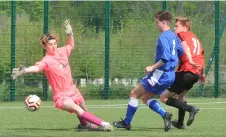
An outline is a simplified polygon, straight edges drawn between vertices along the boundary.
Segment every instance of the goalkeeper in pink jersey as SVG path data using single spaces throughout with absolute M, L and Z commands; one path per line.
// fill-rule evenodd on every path
M 68 19 L 64 23 L 66 29 L 65 31 L 68 37 L 67 45 L 62 46 L 64 47 L 57 48 L 58 41 L 58 37 L 52 33 L 44 35 L 40 39 L 41 44 L 46 51 L 45 56 L 39 61 L 35 63 L 35 65 L 26 68 L 24 67 L 14 68 L 12 74 L 12 78 L 15 79 L 19 76 L 23 74 L 30 73 L 44 72 L 52 89 L 53 96 L 53 100 L 56 108 L 67 111 L 71 113 L 76 113 L 80 122 L 78 129 L 100 130 L 101 131 L 112 131 L 113 129 L 111 125 L 107 122 L 103 121 L 87 111 L 86 105 L 82 95 L 73 82 L 71 71 L 68 58 L 70 56 L 71 52 L 74 47 L 74 41 L 72 28 Z

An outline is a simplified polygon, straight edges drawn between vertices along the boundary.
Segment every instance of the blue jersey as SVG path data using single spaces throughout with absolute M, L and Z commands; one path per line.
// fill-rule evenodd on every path
M 156 54 L 155 63 L 156 63 L 160 60 L 165 64 L 157 69 L 160 70 L 167 71 L 174 70 L 175 66 L 176 68 L 178 64 L 178 56 L 181 56 L 183 53 L 183 49 L 179 39 L 178 38 L 175 34 L 175 33 L 170 30 L 166 31 L 165 31 L 159 36 L 156 47 Z
M 155 94 L 162 94 L 168 87 L 172 85 L 175 79 L 175 72 L 174 70 L 176 66 L 177 68 L 178 62 L 178 56 L 181 56 L 183 53 L 183 49 L 179 39 L 178 38 L 171 30 L 167 30 L 169 31 L 165 31 L 159 36 L 158 41 L 156 47 L 156 54 L 155 63 L 156 63 L 161 60 L 164 64 L 164 65 L 156 69 L 152 72 L 146 76 L 141 80 L 141 83 L 147 92 L 151 92 Z

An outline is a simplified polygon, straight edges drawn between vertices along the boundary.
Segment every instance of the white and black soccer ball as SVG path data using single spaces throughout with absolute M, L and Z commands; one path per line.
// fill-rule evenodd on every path
M 27 110 L 32 111 L 36 111 L 40 108 L 41 102 L 40 96 L 39 98 L 37 95 L 30 95 L 26 97 L 24 101 L 25 106 Z

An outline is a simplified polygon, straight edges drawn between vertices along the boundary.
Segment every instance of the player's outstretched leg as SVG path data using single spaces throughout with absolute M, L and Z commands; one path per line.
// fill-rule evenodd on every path
M 180 108 L 179 110 L 178 108 L 178 120 L 174 120 L 172 121 L 172 125 L 176 128 L 181 129 L 185 129 L 184 121 L 185 115 L 185 113 L 186 111 Z M 183 103 L 188 104 L 186 102 Z
M 132 129 L 131 128 L 131 124 L 130 124 L 134 115 L 135 114 L 138 107 L 138 99 L 131 97 L 130 96 L 130 100 L 128 104 L 127 111 L 125 119 L 120 120 L 118 121 L 114 121 L 113 124 L 115 127 L 120 128 L 124 128 L 128 130 Z
M 172 121 L 172 125 L 176 128 L 181 129 L 185 129 L 184 121 L 185 115 L 185 110 L 181 109 L 178 109 L 178 120 L 174 120 Z M 188 104 L 186 102 L 183 103 Z
M 196 114 L 199 110 L 199 108 L 197 108 L 193 106 L 192 106 L 191 110 L 189 112 L 189 118 L 187 122 L 187 126 L 190 126 L 193 122 Z
M 180 124 L 177 120 L 173 120 L 172 123 L 172 125 L 176 128 L 181 129 L 185 129 L 185 125 L 184 124 Z
M 178 109 L 178 120 L 174 120 L 172 121 L 172 125 L 176 128 L 181 129 L 185 129 L 184 120 L 185 115 L 185 111 L 182 109 Z
M 80 122 L 80 123 L 77 127 L 76 129 L 78 129 L 78 131 L 94 131 L 98 130 L 99 127 L 96 125 L 92 123 L 87 121 L 83 118 L 82 119 L 79 115 L 78 118 Z
M 131 129 L 131 125 L 126 123 L 124 123 L 126 122 L 122 119 L 118 121 L 114 121 L 113 124 L 115 127 L 120 128 L 125 128 L 126 130 L 130 130 Z
M 178 121 L 180 125 L 183 125 L 184 122 L 185 112 L 183 109 L 178 109 Z
M 172 115 L 173 117 L 172 113 L 166 112 L 157 101 L 158 100 L 149 99 L 146 103 L 147 106 L 155 112 L 157 113 L 163 118 L 164 122 L 164 130 L 165 132 L 169 131 L 170 127 L 171 129 L 171 125 Z
M 140 83 L 131 91 L 130 96 L 130 100 L 128 104 L 127 111 L 125 119 L 113 122 L 113 125 L 118 128 L 126 128 L 124 129 L 130 130 L 131 128 L 131 123 L 132 119 L 136 112 L 138 107 L 138 98 L 140 97 L 146 92 L 142 84 Z
M 80 122 L 80 123 L 77 127 L 76 129 L 78 129 L 78 131 L 94 131 L 98 130 L 98 126 L 85 120 L 86 119 L 79 117 L 81 116 L 77 116 Z M 87 106 L 86 108 L 85 102 L 83 98 L 79 98 L 81 99 L 78 101 L 82 102 L 78 105 L 85 111 L 88 111 Z
M 104 121 L 92 114 L 83 110 L 80 106 L 74 103 L 73 99 L 69 98 L 66 99 L 62 101 L 64 102 L 62 102 L 64 110 L 71 112 L 73 112 L 77 114 L 78 116 L 79 117 L 84 120 L 94 124 L 98 126 L 99 126 L 97 130 L 102 131 L 112 131 L 113 129 L 113 128 L 110 123 Z
M 187 126 L 190 126 L 194 121 L 195 116 L 196 114 L 199 110 L 200 109 L 193 106 L 191 106 L 177 99 L 173 98 L 168 98 L 166 102 L 167 105 L 175 107 L 179 109 L 182 109 L 189 112 L 189 118 L 187 122 Z
M 79 124 L 77 127 L 78 131 L 98 131 L 99 130 L 99 126 L 96 125 L 92 123 L 89 122 L 85 125 Z
M 164 131 L 166 132 L 170 131 L 168 130 L 172 128 L 171 127 L 172 115 L 173 117 L 172 113 L 166 112 L 165 116 L 163 117 L 164 121 Z
M 95 124 L 96 125 L 98 125 L 98 128 L 95 130 L 102 131 L 112 131 L 113 129 L 114 128 L 110 125 L 111 124 L 100 119 L 94 115 L 88 112 L 84 111 L 80 116 L 85 119 L 85 120 L 90 122 L 91 123 Z M 91 125 L 90 125 L 90 129 L 91 128 L 95 125 Z

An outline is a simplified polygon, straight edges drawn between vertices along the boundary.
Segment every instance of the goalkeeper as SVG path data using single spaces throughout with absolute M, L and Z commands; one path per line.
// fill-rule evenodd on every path
M 46 51 L 45 56 L 41 60 L 37 62 L 32 66 L 26 68 L 19 67 L 21 68 L 14 68 L 12 74 L 12 78 L 15 79 L 22 74 L 44 72 L 52 89 L 53 95 L 53 100 L 56 108 L 67 111 L 71 113 L 76 113 L 80 122 L 78 129 L 86 129 L 106 131 L 112 131 L 112 127 L 109 123 L 102 120 L 87 111 L 84 99 L 80 92 L 77 88 L 73 83 L 69 61 L 68 57 L 70 56 L 71 52 L 74 47 L 74 41 L 72 28 L 68 19 L 64 23 L 66 29 L 65 31 L 68 36 L 67 45 L 57 49 L 59 39 L 56 35 L 52 33 L 44 35 L 40 39 L 41 44 Z

